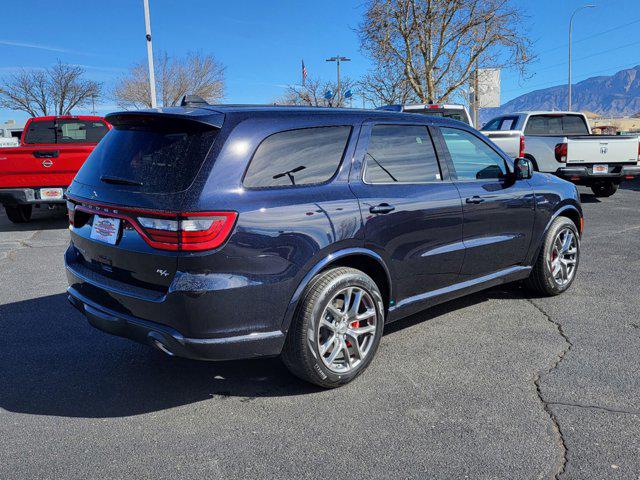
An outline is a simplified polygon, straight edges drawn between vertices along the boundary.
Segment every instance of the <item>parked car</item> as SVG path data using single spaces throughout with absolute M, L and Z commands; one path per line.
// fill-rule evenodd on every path
M 404 105 L 390 105 L 378 107 L 378 110 L 412 113 L 448 118 L 460 121 L 468 125 L 473 126 L 473 122 L 467 108 L 463 105 L 457 104 L 406 104 Z
M 533 173 L 528 159 L 512 160 L 472 128 L 447 118 L 378 111 L 288 107 L 211 106 L 193 99 L 180 107 L 110 114 L 105 118 L 114 126 L 90 156 L 67 191 L 71 243 L 65 255 L 69 300 L 98 329 L 151 345 L 166 354 L 204 360 L 225 360 L 280 355 L 293 374 L 324 387 L 335 387 L 351 381 L 369 365 L 379 345 L 385 325 L 436 304 L 503 283 L 524 280 L 543 295 L 564 293 L 574 280 L 579 261 L 582 212 L 576 186 L 554 177 Z
M 483 127 L 482 132 L 512 157 L 526 157 L 532 161 L 536 170 L 554 174 L 579 185 L 589 186 L 597 197 L 606 197 L 613 195 L 622 181 L 631 180 L 640 175 L 640 146 L 638 136 L 600 135 L 592 135 L 588 120 L 584 114 L 573 112 L 524 112 L 500 116 L 491 120 Z
M 20 146 L 0 149 L 0 202 L 4 206 L 9 220 L 15 223 L 23 223 L 30 220 L 33 207 L 43 205 L 64 207 L 64 195 L 67 187 L 89 154 L 110 128 L 109 124 L 101 117 L 91 116 L 48 116 L 31 118 L 26 124 L 20 140 Z

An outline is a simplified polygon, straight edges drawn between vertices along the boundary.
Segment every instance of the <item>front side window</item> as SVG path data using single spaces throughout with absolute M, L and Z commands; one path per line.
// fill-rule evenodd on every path
M 285 131 L 274 134 L 268 137 L 260 144 L 255 153 L 244 178 L 244 186 L 250 188 L 278 187 L 306 185 L 323 183 L 331 179 L 338 169 L 345 150 L 351 129 L 348 125 L 335 127 L 319 127 Z
M 371 184 L 380 183 L 420 183 L 438 181 L 442 178 L 437 159 L 430 135 L 426 126 L 396 125 L 377 125 L 372 128 L 371 136 L 367 152 L 365 156 L 365 168 L 364 181 Z
M 517 117 L 499 117 L 492 120 L 483 127 L 482 130 L 487 131 L 503 131 L 514 130 L 517 123 Z
M 473 180 L 496 179 L 503 178 L 507 172 L 504 159 L 496 152 L 480 139 L 468 132 L 461 130 L 450 128 L 440 128 L 457 175 L 458 180 Z

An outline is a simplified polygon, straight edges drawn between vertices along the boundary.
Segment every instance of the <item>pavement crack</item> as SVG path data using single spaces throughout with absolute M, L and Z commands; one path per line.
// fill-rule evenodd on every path
M 632 415 L 636 416 L 640 416 L 640 411 L 632 411 L 617 409 L 610 408 L 596 405 L 586 405 L 573 403 L 563 402 L 547 402 L 547 405 L 563 406 L 567 407 L 571 407 L 585 409 L 589 409 L 600 410 L 611 413 Z
M 546 401 L 542 393 L 540 383 L 543 375 L 547 375 L 556 369 L 573 346 L 573 344 L 565 333 L 562 326 L 558 321 L 554 320 L 552 316 L 541 307 L 535 303 L 532 299 L 526 298 L 525 300 L 541 313 L 548 322 L 554 325 L 558 333 L 563 339 L 565 343 L 565 348 L 560 352 L 550 366 L 543 372 L 536 372 L 533 380 L 536 390 L 537 395 L 542 405 L 544 410 L 549 417 L 552 423 L 552 427 L 557 437 L 557 443 L 561 453 L 561 460 L 555 471 L 553 478 L 558 479 L 565 471 L 567 463 L 567 459 L 568 449 L 566 445 L 561 427 L 556 416 L 553 412 L 551 408 L 552 403 Z

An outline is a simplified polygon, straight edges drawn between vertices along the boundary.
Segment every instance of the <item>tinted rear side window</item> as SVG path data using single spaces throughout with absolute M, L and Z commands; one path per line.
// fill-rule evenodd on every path
M 365 160 L 365 170 L 364 179 L 366 183 L 421 183 L 441 180 L 441 174 L 433 145 L 427 127 L 423 126 L 397 125 L 377 125 L 372 128 L 371 136 Z
M 57 120 L 52 120 L 31 122 L 25 133 L 25 143 L 30 144 L 56 144 L 79 143 L 98 143 L 108 131 L 106 124 L 101 121 L 96 121 L 69 119 L 61 119 Z
M 112 179 L 110 183 L 116 183 L 119 187 L 151 193 L 165 193 L 183 191 L 190 185 L 205 159 L 217 134 L 217 129 L 190 123 L 173 121 L 172 123 L 140 126 L 131 125 L 114 127 L 95 148 L 79 172 L 76 178 L 79 182 L 92 185 L 107 185 L 106 179 Z
M 274 134 L 266 138 L 258 147 L 249 166 L 244 179 L 244 186 L 250 188 L 279 187 L 297 185 L 319 184 L 327 181 L 333 177 L 339 166 L 352 128 L 347 126 L 321 127 L 309 128 L 286 131 Z

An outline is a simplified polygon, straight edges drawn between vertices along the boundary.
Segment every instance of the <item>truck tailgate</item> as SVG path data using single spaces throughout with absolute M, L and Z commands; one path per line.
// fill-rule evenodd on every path
M 567 164 L 598 164 L 629 163 L 636 164 L 638 160 L 638 149 L 639 141 L 637 137 L 633 136 L 594 136 L 569 137 L 567 140 Z
M 93 149 L 95 144 L 54 144 L 50 145 L 41 145 L 0 149 L 0 188 L 33 187 L 65 187 L 69 185 L 77 172 Z

